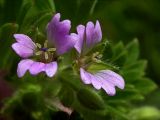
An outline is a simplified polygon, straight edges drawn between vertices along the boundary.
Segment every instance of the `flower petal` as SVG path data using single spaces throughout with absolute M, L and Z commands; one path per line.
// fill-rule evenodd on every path
M 39 74 L 39 73 L 44 71 L 45 64 L 41 62 L 35 62 L 35 60 L 31 66 L 30 66 L 29 70 L 30 74 L 35 75 Z
M 97 19 L 95 27 L 95 31 L 94 38 L 96 42 L 100 42 L 102 39 L 102 32 L 100 24 L 98 20 Z
M 92 75 L 91 80 L 92 84 L 94 87 L 95 88 L 98 90 L 101 89 L 102 85 L 101 81 L 99 80 L 101 80 L 98 76 Z
M 94 43 L 92 43 L 94 39 L 93 40 L 94 30 L 94 26 L 93 22 L 88 22 L 86 26 L 86 46 L 89 47 L 93 44 Z
M 85 26 L 81 25 L 80 24 L 77 28 L 77 32 L 79 37 L 74 47 L 75 47 L 75 48 L 79 53 L 80 55 L 84 42 L 85 37 L 84 39 L 85 36 Z
M 125 84 L 124 80 L 121 76 L 114 72 L 110 70 L 101 70 L 103 71 L 99 71 L 97 74 L 102 77 L 107 81 L 111 83 L 115 86 L 116 86 L 121 89 L 124 89 Z
M 72 48 L 73 48 L 75 43 L 76 43 L 75 39 L 76 38 L 72 36 L 74 35 L 69 35 L 69 33 L 71 26 L 71 22 L 69 20 L 65 20 L 60 22 L 60 15 L 58 12 L 52 19 L 47 26 L 47 32 L 48 40 L 53 43 L 56 48 L 57 52 L 58 55 L 63 54 L 67 52 Z
M 116 94 L 115 86 L 120 87 L 118 88 L 123 89 L 125 84 L 124 81 L 124 80 L 121 76 L 114 72 L 110 70 L 102 70 L 96 73 L 97 74 L 92 74 L 86 71 L 82 68 L 80 68 L 80 73 L 82 81 L 86 84 L 92 84 L 94 88 L 98 90 L 102 88 L 103 88 L 108 95 L 112 96 Z
M 91 78 L 90 73 L 86 72 L 83 68 L 80 68 L 80 74 L 82 81 L 86 84 L 91 84 Z
M 45 71 L 48 77 L 53 77 L 54 76 L 56 72 L 58 67 L 57 62 L 52 62 L 45 65 Z
M 84 52 L 83 53 L 86 53 L 96 44 L 101 41 L 102 37 L 102 33 L 99 21 L 97 20 L 95 25 L 94 26 L 93 22 L 88 22 L 85 29 L 85 26 L 81 25 L 80 24 L 77 28 L 77 31 L 79 38 L 74 47 L 75 47 L 75 48 L 80 54 L 81 52 L 82 54 L 82 48 Z
M 108 95 L 113 96 L 117 93 L 116 92 L 114 85 L 104 79 L 101 80 L 102 84 L 102 87 Z
M 31 49 L 34 50 L 36 47 L 35 43 L 31 40 L 32 39 L 27 36 L 28 35 L 20 34 L 14 34 L 14 39 L 15 37 L 16 41 L 22 45 Z
M 29 59 L 24 59 L 26 60 L 21 60 L 18 65 L 17 71 L 18 77 L 23 77 L 26 72 L 30 67 L 33 63 L 33 61 Z
M 97 20 L 95 27 L 94 24 L 92 22 L 88 22 L 86 26 L 86 47 L 91 48 L 92 47 L 97 43 L 101 41 L 102 37 L 102 33 L 100 25 L 98 21 Z
M 12 47 L 15 52 L 21 57 L 23 58 L 27 58 L 33 55 L 34 52 L 33 49 L 27 47 L 22 44 L 18 43 L 14 43 L 13 45 L 12 43 Z
M 70 50 L 70 49 L 74 47 L 75 44 L 78 39 L 78 36 L 76 34 L 72 33 L 70 34 L 72 35 L 66 35 L 66 40 L 65 44 L 62 45 L 64 46 L 60 45 L 59 48 L 58 50 L 57 48 L 57 54 L 60 54 L 58 55 L 65 53 L 65 52 Z M 67 42 L 68 41 L 70 42 Z
M 102 85 L 100 79 L 99 81 L 99 77 L 92 74 L 86 71 L 82 68 L 80 68 L 80 72 L 82 81 L 86 84 L 92 84 L 94 88 L 96 88 L 98 91 L 100 89 Z

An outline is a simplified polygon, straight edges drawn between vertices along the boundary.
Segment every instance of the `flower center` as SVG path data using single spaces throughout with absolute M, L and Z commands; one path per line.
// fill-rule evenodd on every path
M 40 51 L 47 52 L 48 48 L 43 48 L 45 47 L 39 49 L 42 50 Z
M 36 56 L 39 56 L 40 61 L 45 62 L 49 62 L 53 61 L 54 56 L 56 49 L 57 48 L 48 48 L 48 41 L 46 40 L 43 46 L 43 48 L 41 44 L 37 43 L 36 42 L 37 49 L 35 53 Z
M 102 54 L 98 53 L 100 52 L 96 52 L 94 53 L 90 56 L 83 56 L 82 58 L 82 56 L 76 60 L 76 63 L 78 67 L 83 67 L 85 69 L 89 68 L 88 67 L 94 63 L 100 63 L 101 62 Z
M 93 53 L 92 57 L 92 61 L 98 63 L 100 63 L 101 62 L 102 54 L 101 54 L 98 52 L 94 53 Z

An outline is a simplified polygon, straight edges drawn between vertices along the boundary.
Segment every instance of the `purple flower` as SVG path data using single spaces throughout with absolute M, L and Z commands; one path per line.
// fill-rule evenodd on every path
M 78 61 L 80 61 L 80 72 L 81 80 L 82 80 L 84 84 L 92 84 L 94 88 L 98 90 L 100 89 L 104 89 L 107 94 L 112 96 L 115 95 L 116 92 L 115 87 L 117 87 L 121 89 L 124 89 L 125 83 L 124 84 L 124 80 L 121 76 L 114 72 L 110 70 L 101 70 L 94 74 L 88 72 L 86 67 L 88 63 L 85 63 L 85 56 L 88 51 L 92 49 L 95 45 L 101 41 L 102 37 L 102 33 L 100 25 L 98 21 L 97 20 L 95 27 L 94 24 L 92 22 L 88 22 L 86 26 L 80 25 L 77 27 L 77 31 L 79 38 L 79 39 L 75 45 L 75 49 L 77 50 L 80 55 L 80 57 Z M 94 53 L 92 57 L 94 56 L 95 58 L 88 57 L 92 59 L 90 61 L 95 62 L 96 58 L 98 54 L 96 53 Z M 88 59 L 86 60 L 89 61 Z M 98 59 L 97 62 L 99 61 Z M 84 60 L 83 58 L 84 56 Z
M 71 27 L 71 22 L 68 20 L 60 21 L 60 15 L 61 14 L 57 13 L 48 24 L 47 28 L 47 32 L 48 40 L 53 43 L 56 49 L 57 54 L 59 55 L 63 54 L 67 52 L 72 48 L 73 48 L 77 40 L 77 35 L 73 33 L 72 32 L 69 36 L 69 32 Z
M 94 24 L 92 22 L 88 22 L 85 29 L 85 26 L 81 25 L 80 24 L 77 28 L 77 32 L 79 37 L 79 39 L 76 43 L 74 47 L 75 47 L 78 52 L 82 54 L 82 52 L 86 53 L 89 50 L 95 45 L 99 42 L 101 41 L 102 37 L 102 33 L 101 28 L 99 22 L 100 21 L 97 21 L 95 27 Z
M 63 54 L 67 52 L 72 48 L 73 48 L 75 44 L 77 39 L 77 35 L 73 33 L 69 35 L 69 31 L 71 27 L 71 24 L 69 20 L 65 20 L 60 22 L 60 15 L 61 14 L 57 13 L 48 24 L 47 27 L 47 37 L 50 42 L 52 42 L 55 48 L 47 48 L 47 43 L 44 44 L 44 47 L 37 43 L 36 44 L 27 36 L 23 34 L 15 34 L 14 36 L 17 42 L 13 44 L 12 45 L 13 50 L 21 57 L 24 58 L 18 65 L 17 73 L 19 77 L 23 77 L 27 70 L 31 73 L 29 74 L 36 75 L 40 73 L 40 72 L 44 72 L 46 73 L 48 77 L 53 77 L 55 74 L 57 70 L 57 62 L 55 61 L 53 61 L 55 56 Z M 36 56 L 40 56 L 40 58 L 44 58 L 37 62 L 27 58 Z M 55 55 L 55 53 L 52 53 L 56 51 L 57 55 Z
M 46 73 L 48 77 L 53 77 L 55 74 L 57 70 L 57 62 L 54 61 L 54 62 L 47 63 L 37 62 L 30 59 L 24 59 L 20 61 L 18 65 L 17 71 L 18 77 L 23 77 L 27 70 L 29 70 L 30 74 L 35 75 L 39 74 L 40 72 L 44 72 Z M 13 44 L 12 45 L 13 50 L 21 57 L 23 58 L 27 58 L 34 55 L 36 50 L 36 44 L 27 36 L 23 34 L 14 34 L 14 36 L 17 42 Z

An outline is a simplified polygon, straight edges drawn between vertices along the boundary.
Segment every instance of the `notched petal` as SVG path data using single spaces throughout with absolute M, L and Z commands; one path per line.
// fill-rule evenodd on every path
M 100 24 L 98 20 L 96 21 L 95 30 L 94 39 L 98 42 L 100 42 L 102 39 L 102 32 Z
M 102 85 L 102 84 L 99 77 L 94 75 L 92 75 L 91 81 L 93 86 L 95 86 L 93 87 L 97 89 L 97 90 L 101 89 Z
M 27 58 L 33 55 L 34 52 L 33 49 L 27 47 L 19 43 L 14 43 L 13 45 L 12 43 L 12 48 L 19 56 L 23 58 Z
M 58 66 L 57 63 L 58 62 L 52 62 L 45 65 L 45 71 L 48 77 L 53 77 L 57 71 Z
M 30 66 L 29 70 L 30 74 L 35 75 L 39 74 L 39 73 L 44 71 L 45 64 L 41 62 L 35 62 L 35 60 L 31 66 Z
M 103 82 L 102 80 L 102 87 L 108 95 L 113 96 L 117 93 L 116 92 L 114 85 L 109 83 L 110 82 L 108 82 L 104 80 Z
M 80 68 L 80 74 L 82 81 L 86 84 L 91 84 L 91 78 L 90 74 L 89 74 L 86 72 L 85 71 L 83 68 Z
M 97 74 L 92 74 L 86 71 L 82 68 L 80 68 L 80 73 L 82 81 L 86 84 L 92 84 L 94 88 L 98 90 L 102 88 L 108 95 L 113 96 L 117 93 L 116 92 L 115 86 L 120 87 L 118 88 L 123 89 L 125 84 L 124 81 L 124 80 L 121 76 L 114 72 L 110 70 L 102 70 L 96 73 Z
M 18 65 L 17 72 L 18 77 L 23 77 L 26 72 L 30 67 L 33 63 L 33 61 L 29 59 L 23 59 L 25 60 L 21 60 Z
M 85 26 L 81 25 L 80 24 L 77 28 L 77 34 L 78 32 L 77 37 L 77 41 L 74 47 L 75 47 L 75 48 L 78 52 L 80 54 L 83 48 L 84 41 L 85 37 Z
M 58 15 L 57 13 L 49 23 L 47 27 L 47 36 L 49 41 L 53 44 L 56 49 L 57 54 L 59 55 L 63 54 L 67 52 L 72 48 L 74 47 L 75 41 L 73 40 L 73 36 L 69 34 L 69 33 L 71 26 L 71 22 L 68 20 L 66 20 L 60 21 L 60 15 L 58 12 Z
M 22 45 L 31 49 L 34 50 L 36 47 L 35 43 L 31 40 L 31 38 L 26 35 L 22 34 L 14 34 L 14 39 L 15 37 L 16 41 Z
M 101 72 L 100 70 L 98 74 L 104 78 L 109 82 L 113 84 L 115 86 L 116 86 L 121 89 L 124 89 L 125 85 L 124 79 L 122 78 L 123 77 L 118 74 L 110 70 L 102 70 Z

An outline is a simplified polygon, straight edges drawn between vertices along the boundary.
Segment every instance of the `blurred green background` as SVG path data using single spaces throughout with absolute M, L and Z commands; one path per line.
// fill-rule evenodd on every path
M 148 66 L 146 70 L 147 77 L 150 77 L 159 87 L 160 81 L 160 0 L 53 0 L 55 1 L 49 0 L 0 0 L 0 28 L 1 26 L 0 35 L 0 66 L 1 70 L 0 75 L 0 80 L 7 74 L 11 75 L 15 74 L 16 65 L 19 58 L 14 55 L 12 51 L 10 45 L 14 42 L 12 35 L 13 33 L 18 32 L 32 34 L 37 31 L 36 30 L 37 25 L 43 32 L 47 22 L 48 22 L 55 11 L 61 13 L 63 19 L 70 19 L 72 22 L 72 28 L 73 33 L 76 29 L 74 28 L 79 24 L 86 24 L 87 21 L 94 21 L 98 20 L 100 21 L 103 33 L 103 38 L 107 38 L 112 45 L 116 44 L 121 41 L 126 45 L 134 39 L 132 38 L 136 38 L 139 40 L 140 54 L 140 59 L 147 59 L 148 63 Z M 142 101 L 147 105 L 151 105 L 157 108 L 160 108 L 160 103 L 159 105 L 160 97 L 160 93 L 158 89 L 147 95 L 145 101 Z M 2 94 L 3 92 L 1 92 L 0 100 L 4 97 L 9 96 L 12 90 L 13 89 L 9 88 L 5 89 L 1 82 L 1 91 L 7 91 L 9 92 L 5 92 L 7 94 Z M 138 105 L 143 103 L 139 103 L 135 103 Z M 7 85 L 8 86 L 8 83 L 2 83 Z M 147 120 L 152 120 L 151 118 Z M 154 109 L 152 112 L 154 113 Z

